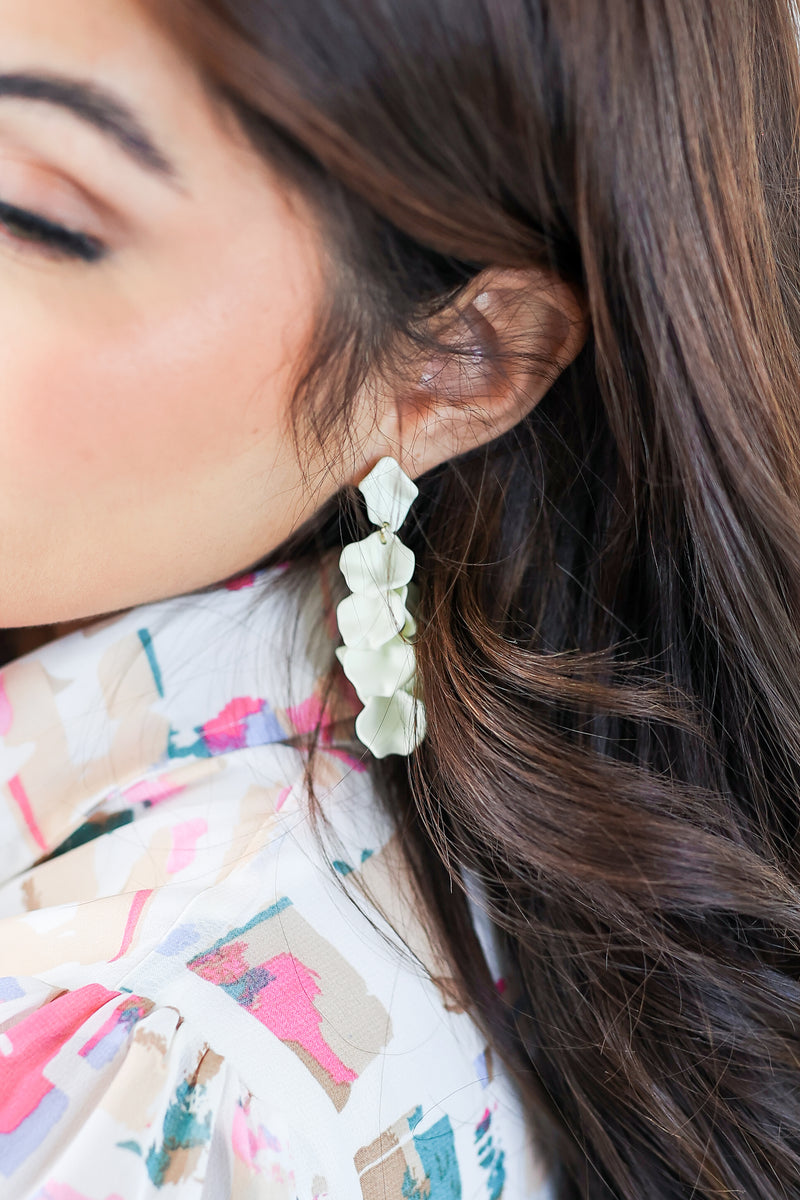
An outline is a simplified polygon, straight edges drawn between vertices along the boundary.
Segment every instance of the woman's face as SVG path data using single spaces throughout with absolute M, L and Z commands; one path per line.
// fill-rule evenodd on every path
M 343 482 L 298 461 L 287 425 L 291 378 L 312 329 L 314 306 L 322 291 L 319 248 L 312 216 L 299 199 L 291 199 L 205 96 L 189 65 L 131 0 L 0 0 L 0 622 L 0 626 L 47 624 L 111 611 L 201 587 L 246 568 L 275 546 Z M 19 207 L 84 238 L 47 247 L 6 206 Z

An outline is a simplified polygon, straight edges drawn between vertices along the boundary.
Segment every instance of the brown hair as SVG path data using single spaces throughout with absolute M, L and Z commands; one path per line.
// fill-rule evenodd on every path
M 545 266 L 584 289 L 592 328 L 587 344 L 527 419 L 505 436 L 426 475 L 404 538 L 416 552 L 421 590 L 418 656 L 430 732 L 413 760 L 386 769 L 386 787 L 413 868 L 469 1005 L 519 1079 L 536 1129 L 549 1122 L 561 1198 L 800 1197 L 800 363 L 799 75 L 794 0 L 291 0 L 157 0 L 155 10 L 197 59 L 214 95 L 231 107 L 253 144 L 313 196 L 330 236 L 336 280 L 298 396 L 300 422 L 332 445 L 367 369 L 389 370 L 399 346 L 420 343 L 425 317 L 445 309 L 484 266 Z M 482 878 L 516 988 L 509 1000 L 492 986 L 459 887 L 465 867 Z M 342 539 L 340 510 L 331 506 L 303 536 L 306 548 Z

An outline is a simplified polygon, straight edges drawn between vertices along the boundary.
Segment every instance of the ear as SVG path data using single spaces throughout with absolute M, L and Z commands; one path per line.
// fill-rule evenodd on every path
M 519 270 L 498 268 L 484 271 L 459 298 L 458 306 L 439 316 L 436 334 L 446 345 L 434 360 L 415 363 L 414 379 L 397 386 L 384 408 L 376 431 L 383 445 L 375 453 L 395 456 L 410 476 L 416 477 L 447 460 L 486 443 L 506 432 L 529 413 L 583 346 L 589 330 L 586 301 L 579 288 L 542 269 Z

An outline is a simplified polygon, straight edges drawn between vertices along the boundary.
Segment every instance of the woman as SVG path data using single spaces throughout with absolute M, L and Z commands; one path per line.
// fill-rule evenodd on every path
M 2 572 L 0 992 L 0 1197 L 405 1197 L 800 1198 L 800 852 L 800 256 L 797 13 L 790 0 L 301 0 L 5 1 L 0 6 L 0 219 L 2 223 Z

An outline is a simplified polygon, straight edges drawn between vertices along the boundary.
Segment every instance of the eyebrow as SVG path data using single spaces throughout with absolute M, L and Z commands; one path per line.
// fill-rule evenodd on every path
M 176 167 L 158 146 L 134 111 L 115 93 L 94 82 L 86 82 L 66 76 L 49 73 L 20 72 L 16 73 L 0 73 L 0 97 L 31 100 L 51 104 L 67 110 L 113 140 L 118 146 L 142 167 L 163 179 L 174 182 L 179 178 Z

